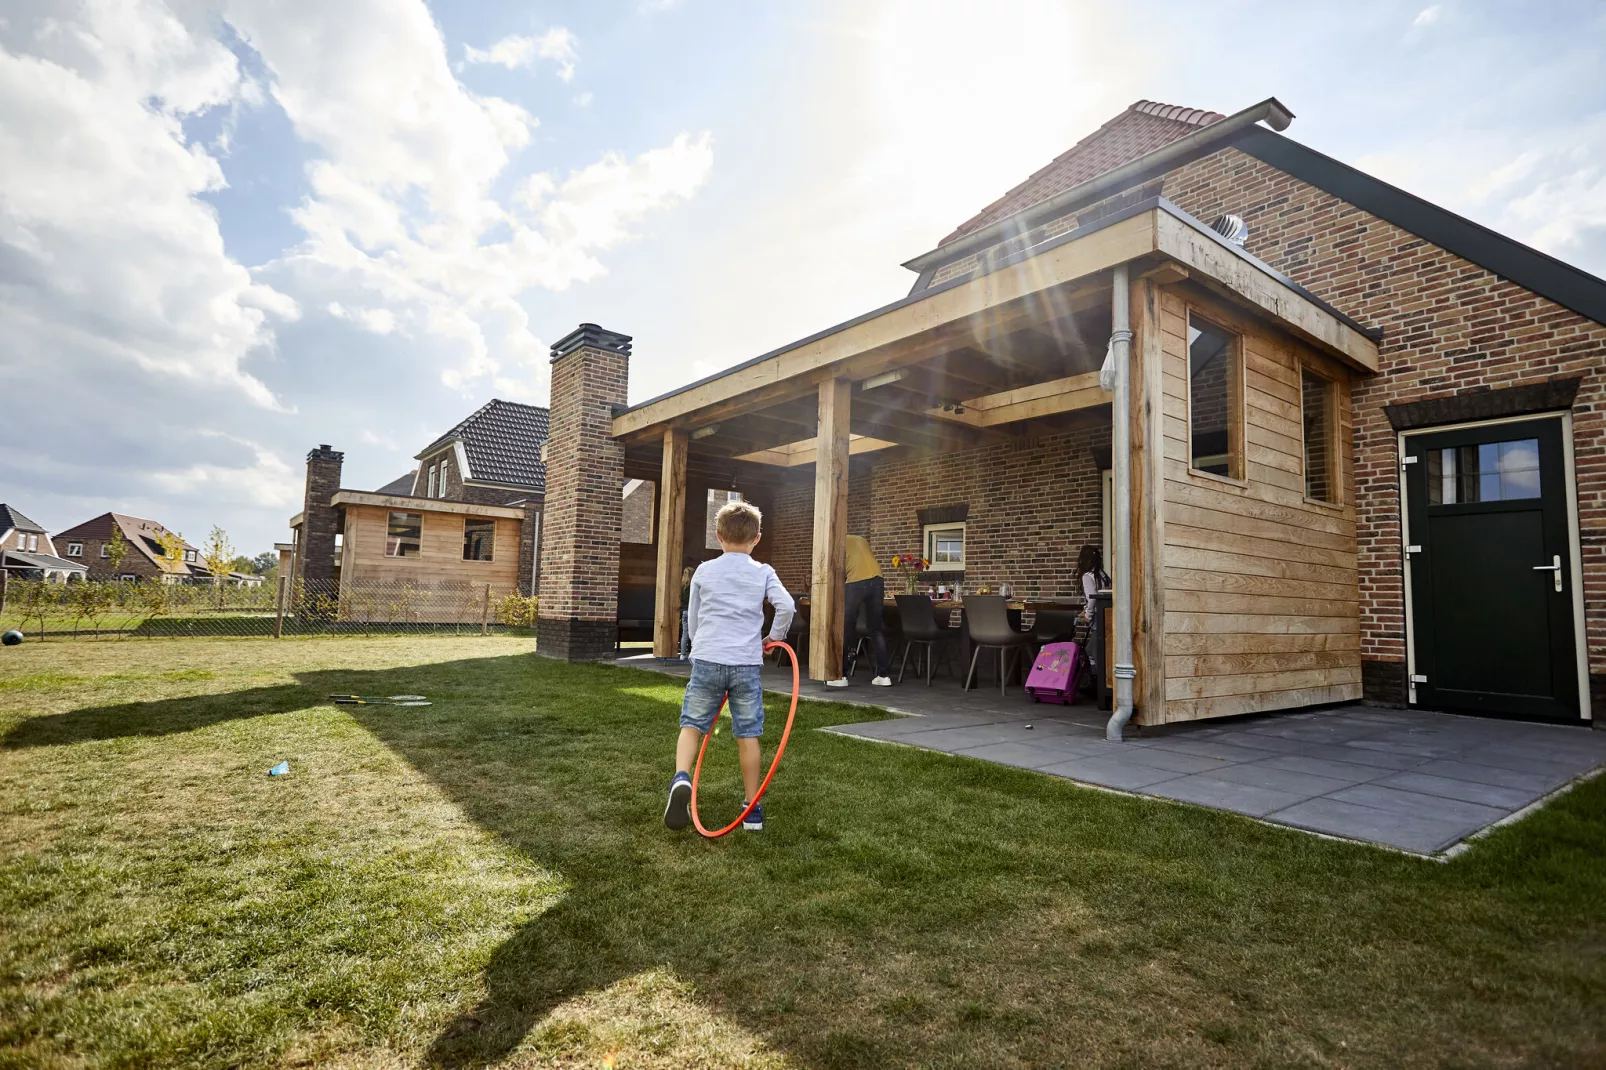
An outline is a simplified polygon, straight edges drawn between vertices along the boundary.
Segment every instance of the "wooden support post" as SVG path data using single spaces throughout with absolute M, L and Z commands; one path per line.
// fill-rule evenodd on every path
M 812 565 L 809 678 L 822 681 L 839 677 L 843 670 L 844 591 L 849 481 L 849 441 L 851 414 L 851 379 L 830 379 L 819 384 Z
M 1137 674 L 1134 684 L 1135 721 L 1142 725 L 1157 725 L 1166 720 L 1166 693 L 1164 663 L 1164 518 L 1163 359 L 1160 324 L 1160 290 L 1154 279 L 1140 278 L 1130 285 L 1130 315 L 1134 338 L 1131 349 L 1131 490 L 1133 659 Z
M 0 614 L 3 614 L 6 604 L 9 571 L 0 567 Z
M 482 611 L 481 632 L 482 635 L 488 635 L 488 625 L 489 621 L 492 592 L 492 586 L 488 582 L 485 587 L 484 599 Z
M 290 581 L 290 577 L 283 575 L 281 570 L 278 580 L 278 588 L 276 602 L 276 615 L 274 633 L 275 638 L 282 638 L 283 623 L 287 593 L 287 586 Z
M 681 598 L 680 574 L 683 568 L 687 486 L 688 433 L 683 429 L 668 427 L 664 432 L 661 476 L 659 484 L 660 503 L 658 513 L 657 560 L 654 632 L 654 655 L 660 658 L 671 658 L 679 655 Z

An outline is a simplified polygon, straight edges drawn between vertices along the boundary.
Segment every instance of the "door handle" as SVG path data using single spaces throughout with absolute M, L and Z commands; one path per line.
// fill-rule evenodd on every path
M 1536 571 L 1549 571 L 1553 572 L 1554 585 L 1554 590 L 1558 592 L 1562 591 L 1562 582 L 1561 561 L 1559 555 L 1553 555 L 1553 564 L 1546 566 L 1533 566 L 1532 569 Z

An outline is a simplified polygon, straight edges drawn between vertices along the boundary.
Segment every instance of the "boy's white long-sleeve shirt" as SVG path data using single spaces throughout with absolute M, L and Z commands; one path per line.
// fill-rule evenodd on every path
M 785 640 L 796 606 L 771 566 L 742 553 L 726 552 L 720 557 L 699 565 L 690 584 L 687 630 L 691 640 L 691 660 L 728 665 L 758 665 L 763 663 L 763 603 L 767 600 L 775 609 L 770 635 L 772 641 Z

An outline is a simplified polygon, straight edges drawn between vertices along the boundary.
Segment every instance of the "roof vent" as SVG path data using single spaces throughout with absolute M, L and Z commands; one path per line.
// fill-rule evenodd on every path
M 1245 243 L 1248 233 L 1248 226 L 1241 217 L 1230 214 L 1222 214 L 1210 224 L 1211 229 L 1221 235 L 1230 243 L 1242 247 Z

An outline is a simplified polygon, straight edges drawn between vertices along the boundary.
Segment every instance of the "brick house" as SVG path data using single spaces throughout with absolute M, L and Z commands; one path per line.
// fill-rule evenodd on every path
M 863 532 L 881 556 L 944 548 L 943 575 L 967 586 L 1008 584 L 1025 596 L 1077 595 L 1073 561 L 1082 543 L 1102 546 L 1131 602 L 1128 677 L 1139 725 L 1356 700 L 1585 722 L 1606 685 L 1606 283 L 1281 136 L 1293 115 L 1272 99 L 1231 116 L 1144 101 L 1132 105 L 905 265 L 918 275 L 909 296 L 660 397 L 627 407 L 629 348 L 598 327 L 554 355 L 548 562 L 568 554 L 564 571 L 543 575 L 542 636 L 555 656 L 597 656 L 625 582 L 615 515 L 556 528 L 557 511 L 579 509 L 582 488 L 623 477 L 658 480 L 657 647 L 669 654 L 678 625 L 678 573 L 702 532 L 697 500 L 716 487 L 741 491 L 766 509 L 765 555 L 792 589 L 809 592 L 816 620 L 839 614 L 840 539 Z M 811 668 L 833 664 L 836 628 L 813 628 Z M 1100 388 L 1101 365 L 1122 379 L 1113 395 Z
M 61 559 L 53 541 L 44 528 L 11 506 L 0 502 L 0 570 L 19 578 L 65 581 L 83 578 L 87 571 L 81 563 Z
M 108 512 L 59 533 L 54 537 L 67 560 L 84 565 L 91 580 L 130 580 L 155 579 L 167 583 L 185 583 L 204 578 L 210 582 L 210 575 L 201 563 L 199 548 L 183 540 L 179 561 L 169 561 L 159 540 L 170 531 L 157 521 L 112 512 Z M 120 563 L 114 568 L 111 563 L 113 530 L 119 530 L 127 548 Z

